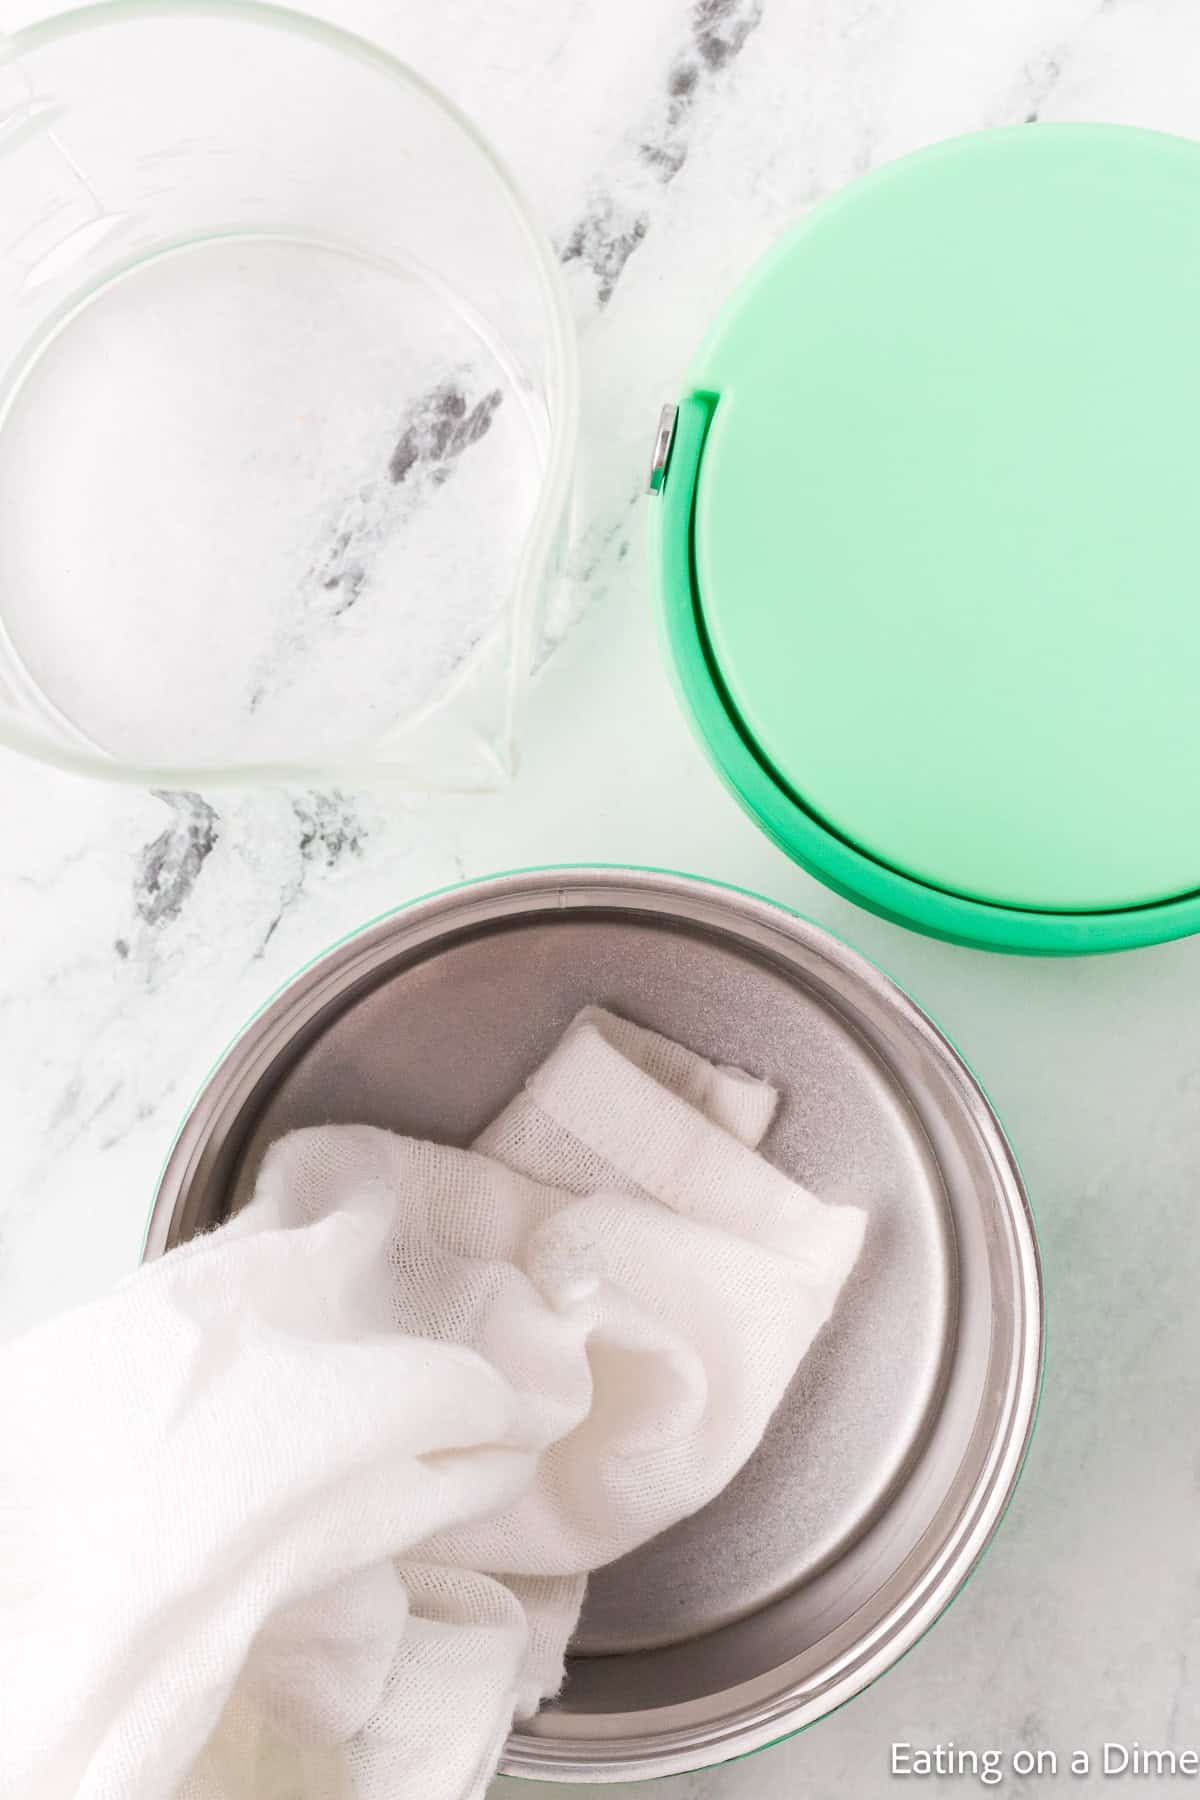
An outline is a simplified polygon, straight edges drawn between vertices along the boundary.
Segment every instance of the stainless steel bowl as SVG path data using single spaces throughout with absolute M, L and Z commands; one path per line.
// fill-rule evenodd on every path
M 759 1451 L 727 1491 L 701 1512 L 592 1580 L 563 1696 L 510 1738 L 502 1768 L 514 1776 L 595 1782 L 672 1774 L 746 1753 L 815 1721 L 863 1689 L 916 1642 L 966 1579 L 999 1521 L 1016 1481 L 1035 1418 L 1042 1356 L 1043 1308 L 1037 1240 L 1018 1169 L 984 1093 L 950 1044 L 906 995 L 870 963 L 816 926 L 762 900 L 684 876 L 598 868 L 519 873 L 451 890 L 407 906 L 349 938 L 307 968 L 254 1019 L 219 1064 L 182 1128 L 160 1182 L 144 1249 L 149 1258 L 222 1218 L 250 1193 L 265 1146 L 298 1124 L 356 1120 L 446 1141 L 467 1142 L 506 1101 L 583 1003 L 596 1000 L 705 1052 L 775 1080 L 785 1095 L 765 1153 L 821 1195 L 852 1197 L 870 1210 L 867 1245 L 836 1312 L 800 1370 Z

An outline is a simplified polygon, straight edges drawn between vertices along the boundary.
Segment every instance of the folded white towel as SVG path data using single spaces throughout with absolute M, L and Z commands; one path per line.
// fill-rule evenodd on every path
M 139 1271 L 114 1294 L 0 1349 L 0 1795 L 43 1800 L 476 1800 L 488 1783 L 512 1719 L 557 1689 L 588 1573 L 705 1504 L 744 1463 L 836 1297 L 862 1243 L 863 1214 L 817 1201 L 755 1154 L 776 1102 L 771 1088 L 591 1008 L 470 1153 L 353 1126 L 295 1132 L 267 1154 L 253 1200 L 234 1221 Z

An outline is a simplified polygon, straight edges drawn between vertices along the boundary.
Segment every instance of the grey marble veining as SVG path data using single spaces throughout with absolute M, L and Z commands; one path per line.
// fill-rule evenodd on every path
M 586 208 L 571 229 L 560 251 L 563 265 L 583 264 L 594 280 L 596 305 L 604 307 L 610 302 L 629 259 L 650 231 L 655 211 L 652 194 L 642 194 L 646 186 L 666 186 L 678 176 L 688 156 L 698 103 L 715 79 L 725 75 L 763 18 L 763 0 L 695 0 L 687 15 L 687 30 L 683 46 L 667 65 L 661 96 L 628 142 L 623 164 L 590 187 Z
M 689 741 L 659 662 L 641 560 L 644 464 L 655 422 L 722 295 L 803 208 L 863 170 L 929 140 L 995 123 L 1094 117 L 1200 134 L 1200 15 L 1190 0 L 653 0 L 326 2 L 341 21 L 383 41 L 449 91 L 489 132 L 540 209 L 563 261 L 580 327 L 586 441 L 569 572 L 530 710 L 519 779 L 501 796 L 432 801 L 392 793 L 228 792 L 167 796 L 89 785 L 4 757 L 0 798 L 0 1122 L 6 1154 L 0 1194 L 0 1330 L 11 1331 L 102 1287 L 134 1264 L 156 1172 L 187 1101 L 240 1023 L 300 964 L 353 926 L 418 893 L 497 868 L 581 859 L 690 868 L 767 893 L 815 917 L 877 957 L 944 1023 L 986 1082 L 1023 1160 L 1044 1241 L 1051 1321 L 1048 1380 L 1039 1433 L 1011 1514 L 977 1576 L 931 1635 L 871 1693 L 806 1735 L 752 1760 L 677 1781 L 680 1800 L 790 1800 L 974 1791 L 970 1779 L 890 1780 L 890 1743 L 1099 1748 L 1105 1739 L 1200 1746 L 1200 1236 L 1195 1225 L 1200 1138 L 1200 942 L 1081 964 L 984 957 L 908 935 L 827 894 L 787 862 L 739 814 Z M 487 394 L 463 390 L 461 401 L 396 430 L 393 493 L 445 466 Z M 353 533 L 321 574 L 324 603 L 352 601 L 359 548 Z M 1121 1791 L 1121 1781 L 1009 1777 L 1001 1794 Z M 1134 1793 L 1186 1792 L 1186 1784 L 1126 1779 Z

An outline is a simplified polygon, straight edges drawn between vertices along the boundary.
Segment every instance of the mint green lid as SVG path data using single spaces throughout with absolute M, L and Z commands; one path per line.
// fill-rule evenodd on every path
M 760 263 L 726 307 L 696 361 L 659 509 L 660 563 L 671 648 L 687 702 L 725 775 L 787 849 L 856 899 L 925 929 L 995 947 L 1054 951 L 1122 947 L 1200 926 L 1200 145 L 1163 135 L 1110 126 L 1041 125 L 984 132 L 890 164 L 819 207 Z

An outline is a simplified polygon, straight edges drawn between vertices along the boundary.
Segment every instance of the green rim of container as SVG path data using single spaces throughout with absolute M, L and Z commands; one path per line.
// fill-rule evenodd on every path
M 715 665 L 697 601 L 693 531 L 695 498 L 706 431 L 718 400 L 711 394 L 695 390 L 680 400 L 665 478 L 649 509 L 651 579 L 657 595 L 667 663 L 681 706 L 710 762 L 747 813 L 791 859 L 840 895 L 893 922 L 954 943 L 992 951 L 1041 955 L 1083 955 L 1142 947 L 1200 932 L 1200 892 L 1137 907 L 1100 912 L 1052 912 L 989 904 L 921 882 L 871 857 L 816 818 L 763 760 L 742 727 Z

